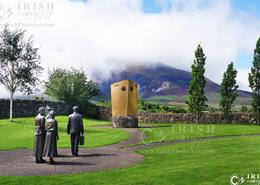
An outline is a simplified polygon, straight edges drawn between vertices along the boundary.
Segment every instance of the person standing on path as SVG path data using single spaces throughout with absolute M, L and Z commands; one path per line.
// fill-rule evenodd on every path
M 34 150 L 34 154 L 36 161 L 34 162 L 39 163 L 43 163 L 47 162 L 41 157 L 43 157 L 43 153 L 45 142 L 46 131 L 45 130 L 45 109 L 44 107 L 40 107 L 38 113 L 38 114 L 35 118 L 35 139 Z
M 69 116 L 68 120 L 67 131 L 68 135 L 70 135 L 71 143 L 71 149 L 72 155 L 77 156 L 78 156 L 78 150 L 80 135 L 81 133 L 83 136 L 84 132 L 83 121 L 82 116 L 83 115 L 79 114 L 79 108 L 76 106 L 74 106 L 73 109 L 74 113 L 70 115 Z
M 44 149 L 44 156 L 50 158 L 49 163 L 50 165 L 54 165 L 55 163 L 54 159 L 52 158 L 57 156 L 57 140 L 59 140 L 58 129 L 58 123 L 55 119 L 55 113 L 53 110 L 49 113 L 49 117 L 46 121 L 45 127 L 46 133 L 46 139 Z

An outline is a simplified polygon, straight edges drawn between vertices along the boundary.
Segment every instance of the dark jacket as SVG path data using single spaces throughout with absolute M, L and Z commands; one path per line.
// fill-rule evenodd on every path
M 80 133 L 84 134 L 84 129 L 83 124 L 82 115 L 77 113 L 72 113 L 74 114 L 69 115 L 69 118 L 67 128 L 67 133 L 70 134 L 75 134 L 80 135 Z

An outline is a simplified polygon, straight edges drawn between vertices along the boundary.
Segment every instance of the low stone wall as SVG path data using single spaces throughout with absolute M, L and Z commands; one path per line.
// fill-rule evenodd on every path
M 13 117 L 20 116 L 32 116 L 36 115 L 39 107 L 44 106 L 50 106 L 54 108 L 57 114 L 63 114 L 68 115 L 72 110 L 72 105 L 68 103 L 60 102 L 43 101 L 29 100 L 14 100 L 13 109 Z M 139 122 L 148 123 L 170 123 L 183 122 L 185 123 L 194 122 L 195 118 L 195 115 L 191 113 L 148 113 L 140 112 L 138 115 Z M 96 118 L 103 120 L 111 120 L 112 116 L 112 112 L 111 107 L 97 107 L 97 113 L 90 113 L 92 114 L 87 113 L 87 117 L 91 117 Z M 202 123 L 225 123 L 225 121 L 222 113 L 204 113 L 200 121 Z M 233 119 L 232 123 L 250 123 L 252 118 L 250 114 L 240 113 L 233 113 Z M 9 99 L 0 99 L 0 118 L 5 118 L 9 117 Z
M 48 105 L 49 106 L 53 107 L 57 114 L 69 114 L 71 111 L 72 105 L 68 103 L 58 102 L 45 101 L 27 100 L 14 100 L 13 105 L 13 115 L 14 117 L 18 116 L 33 116 L 37 114 L 38 108 L 43 106 L 44 107 Z M 1 118 L 5 118 L 9 117 L 9 100 L 7 99 L 0 99 L 0 116 Z
M 98 107 L 98 119 L 105 120 L 112 120 L 112 111 L 111 107 L 105 107 L 102 106 Z
M 162 122 L 170 123 L 174 123 L 178 122 L 189 123 L 194 122 L 195 118 L 195 115 L 191 113 L 164 113 L 166 114 L 160 113 L 139 113 L 138 118 L 139 118 L 139 122 L 149 123 L 153 122 L 154 123 L 164 123 Z M 224 118 L 222 113 L 204 113 L 201 118 L 200 123 L 226 123 L 226 121 Z M 233 116 L 232 123 L 249 123 L 252 118 L 250 114 L 240 113 L 234 113 L 232 114 Z
M 194 122 L 195 118 L 195 115 L 191 113 L 150 113 L 140 112 L 138 115 L 139 122 L 148 123 L 174 123 L 178 122 L 189 123 Z M 225 123 L 226 121 L 224 118 L 222 113 L 204 113 L 201 118 L 200 123 Z M 242 113 L 233 113 L 233 118 L 232 123 L 250 123 L 250 122 L 252 118 L 250 114 Z M 99 107 L 98 110 L 99 113 L 98 118 L 104 120 L 111 120 L 112 115 L 112 111 L 110 107 Z

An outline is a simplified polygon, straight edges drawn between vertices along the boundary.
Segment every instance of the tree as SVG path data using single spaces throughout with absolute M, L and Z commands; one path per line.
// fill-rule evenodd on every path
M 236 99 L 238 95 L 236 91 L 238 87 L 238 86 L 236 83 L 237 70 L 234 69 L 234 66 L 232 61 L 228 66 L 226 71 L 223 75 L 223 77 L 220 89 L 220 94 L 221 96 L 219 105 L 220 105 L 224 115 L 224 117 L 229 123 L 231 120 L 231 110 L 234 105 L 233 104 Z
M 31 36 L 28 40 L 25 37 L 25 31 L 20 30 L 16 30 L 12 31 L 6 26 L 0 33 L 0 83 L 3 84 L 10 94 L 10 121 L 12 121 L 13 115 L 13 104 L 14 94 L 17 90 L 28 94 L 32 93 L 33 89 L 40 81 L 38 77 L 43 68 L 40 65 L 40 57 L 38 54 L 38 48 L 33 48 L 33 40 Z
M 204 76 L 205 70 L 204 66 L 205 66 L 206 57 L 201 46 L 199 44 L 195 52 L 195 57 L 194 62 L 191 67 L 192 67 L 192 79 L 190 82 L 188 92 L 190 93 L 186 102 L 188 104 L 190 112 L 194 112 L 196 116 L 196 122 L 198 123 L 201 117 L 202 113 L 202 112 L 207 106 L 206 102 L 207 98 L 204 94 L 204 90 L 206 83 L 205 77 Z
M 254 51 L 253 67 L 251 69 L 251 73 L 249 73 L 249 77 L 248 78 L 249 82 L 249 86 L 252 90 L 252 104 L 251 102 L 253 112 L 254 114 L 255 120 L 257 124 L 260 124 L 260 36 L 256 44 L 256 47 Z
M 89 100 L 94 96 L 98 95 L 99 91 L 97 83 L 92 81 L 93 80 L 87 80 L 87 78 L 83 70 L 78 70 L 73 68 L 70 70 L 62 69 L 58 68 L 53 70 L 49 72 L 48 82 L 45 83 L 45 94 L 46 94 L 56 100 L 59 100 L 72 103 L 75 103 L 80 105 L 83 110 L 84 106 L 89 103 Z
M 243 106 L 245 105 L 241 106 L 240 111 L 244 113 L 248 112 L 249 111 L 247 107 L 248 106 Z

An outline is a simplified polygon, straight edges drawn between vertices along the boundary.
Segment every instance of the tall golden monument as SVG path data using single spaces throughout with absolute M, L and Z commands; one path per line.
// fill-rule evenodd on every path
M 116 127 L 138 127 L 138 121 L 137 117 L 138 107 L 138 84 L 130 80 L 122 80 L 124 81 L 117 82 L 111 85 L 111 92 L 112 112 L 112 118 L 113 126 Z

